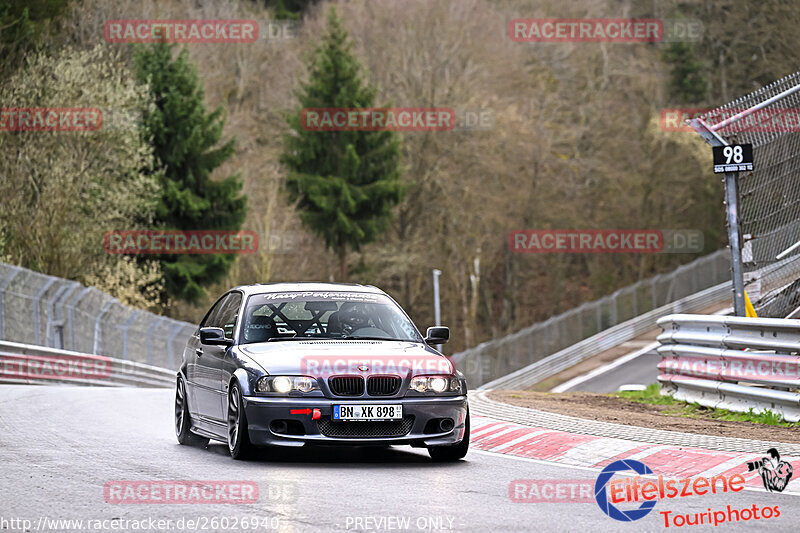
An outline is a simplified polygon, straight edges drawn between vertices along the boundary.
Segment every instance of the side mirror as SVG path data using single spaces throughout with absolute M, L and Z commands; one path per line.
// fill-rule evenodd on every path
M 200 340 L 202 344 L 209 345 L 231 345 L 233 344 L 232 340 L 225 338 L 223 328 L 211 327 L 200 328 Z
M 423 340 L 429 345 L 433 345 L 444 344 L 448 342 L 450 336 L 449 327 L 438 326 L 436 327 L 430 327 L 427 329 L 426 338 Z

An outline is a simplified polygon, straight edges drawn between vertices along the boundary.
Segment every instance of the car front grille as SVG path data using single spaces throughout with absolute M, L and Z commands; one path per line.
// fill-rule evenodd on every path
M 364 381 L 363 377 L 357 376 L 338 376 L 332 377 L 328 380 L 329 387 L 332 393 L 339 396 L 359 396 L 363 394 L 364 388 Z
M 344 438 L 367 438 L 400 437 L 408 434 L 411 430 L 414 420 L 414 416 L 405 416 L 402 420 L 390 421 L 333 421 L 328 417 L 321 418 L 317 423 L 320 433 L 327 437 Z
M 401 378 L 397 376 L 373 376 L 368 378 L 367 385 L 367 391 L 370 396 L 388 396 L 396 394 L 401 384 Z

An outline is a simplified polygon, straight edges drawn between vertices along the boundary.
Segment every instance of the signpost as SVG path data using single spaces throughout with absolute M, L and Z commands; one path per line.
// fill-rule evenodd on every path
M 738 223 L 738 211 L 737 178 L 738 164 L 735 160 L 741 156 L 743 166 L 745 163 L 745 146 L 749 147 L 750 153 L 749 163 L 752 171 L 752 145 L 729 145 L 708 123 L 701 118 L 695 118 L 690 121 L 693 128 L 713 147 L 715 159 L 715 174 L 717 170 L 717 154 L 718 148 L 722 157 L 720 161 L 724 175 L 725 201 L 729 243 L 731 251 L 731 264 L 734 299 L 734 316 L 746 316 L 746 309 L 744 293 L 743 268 L 741 249 L 742 245 Z M 730 157 L 730 163 L 737 166 L 736 171 L 726 169 L 728 157 Z M 737 146 L 742 147 L 740 152 L 736 150 Z M 726 148 L 731 149 L 730 153 Z

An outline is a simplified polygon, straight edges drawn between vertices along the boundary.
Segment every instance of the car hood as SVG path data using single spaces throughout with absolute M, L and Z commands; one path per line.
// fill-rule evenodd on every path
M 420 343 L 397 341 L 321 340 L 284 341 L 257 343 L 238 346 L 242 353 L 256 362 L 270 374 L 306 375 L 326 378 L 332 375 L 352 374 L 361 375 L 380 375 L 387 374 L 405 376 L 440 374 L 453 374 L 456 368 L 446 357 L 437 353 Z

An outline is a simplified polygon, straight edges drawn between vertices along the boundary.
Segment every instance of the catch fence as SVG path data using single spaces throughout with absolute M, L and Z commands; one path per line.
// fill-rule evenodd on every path
M 47 275 L 16 266 L 0 263 L 0 340 L 90 354 L 97 354 L 176 370 L 181 361 L 184 345 L 195 329 L 195 325 L 128 307 L 109 295 L 93 287 L 86 287 L 77 282 Z

